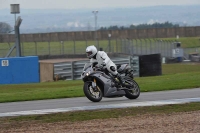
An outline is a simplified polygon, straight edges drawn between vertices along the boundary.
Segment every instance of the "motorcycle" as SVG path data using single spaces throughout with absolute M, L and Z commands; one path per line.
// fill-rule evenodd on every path
M 81 77 L 84 83 L 83 90 L 86 97 L 93 102 L 100 102 L 102 99 L 102 97 L 111 98 L 118 97 L 122 97 L 124 96 L 129 99 L 136 99 L 138 98 L 140 94 L 140 90 L 139 86 L 133 78 L 133 71 L 129 65 L 127 64 L 125 64 L 117 66 L 117 70 L 118 72 L 122 77 L 125 81 L 125 85 L 123 87 L 120 83 L 119 80 L 110 73 L 108 71 L 106 68 L 102 68 L 96 67 L 97 62 L 93 62 L 95 63 L 86 63 L 82 72 Z

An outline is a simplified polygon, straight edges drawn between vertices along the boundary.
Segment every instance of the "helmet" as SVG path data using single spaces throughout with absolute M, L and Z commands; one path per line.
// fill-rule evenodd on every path
M 87 57 L 91 59 L 93 57 L 95 57 L 93 56 L 97 53 L 97 49 L 93 44 L 92 46 L 88 46 L 86 49 L 86 53 Z

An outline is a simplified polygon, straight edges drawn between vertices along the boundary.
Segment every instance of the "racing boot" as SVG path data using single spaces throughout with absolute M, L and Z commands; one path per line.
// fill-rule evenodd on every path
M 116 76 L 118 80 L 119 80 L 121 85 L 123 86 L 121 87 L 125 87 L 125 81 L 124 80 L 119 73 L 116 75 Z

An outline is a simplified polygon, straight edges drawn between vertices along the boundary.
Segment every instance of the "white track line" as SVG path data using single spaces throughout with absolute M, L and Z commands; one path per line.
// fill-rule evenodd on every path
M 0 117 L 16 116 L 31 115 L 46 114 L 62 112 L 76 111 L 87 110 L 107 109 L 120 108 L 134 107 L 151 106 L 167 105 L 172 104 L 181 104 L 195 102 L 200 102 L 200 97 L 196 98 L 193 98 L 177 99 L 166 100 L 152 101 L 139 102 L 127 103 L 114 104 L 106 105 L 88 106 L 76 107 L 63 108 L 53 109 L 35 110 L 25 111 L 14 112 L 0 113 Z

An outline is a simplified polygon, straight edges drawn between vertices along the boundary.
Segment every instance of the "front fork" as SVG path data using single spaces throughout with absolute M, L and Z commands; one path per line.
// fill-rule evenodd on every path
M 92 82 L 92 87 L 93 87 L 95 92 L 100 91 L 100 89 L 97 85 L 96 83 L 96 79 L 94 77 L 94 82 Z

